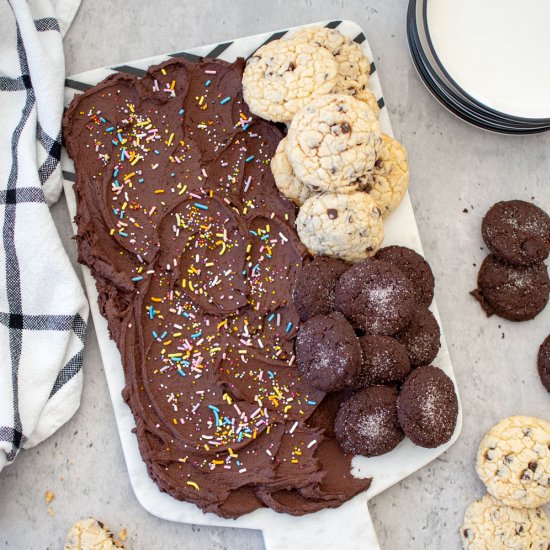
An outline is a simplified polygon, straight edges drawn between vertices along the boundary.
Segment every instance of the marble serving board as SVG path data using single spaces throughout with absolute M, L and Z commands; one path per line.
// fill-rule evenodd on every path
M 193 504 L 179 501 L 160 491 L 149 477 L 139 452 L 136 438 L 132 431 L 135 425 L 132 413 L 120 395 L 125 383 L 120 355 L 114 342 L 110 340 L 106 321 L 99 312 L 95 282 L 88 269 L 83 267 L 84 278 L 122 446 L 132 487 L 139 502 L 149 513 L 167 520 L 202 525 L 262 529 L 266 550 L 311 550 L 321 548 L 345 548 L 349 550 L 363 550 L 379 548 L 367 506 L 368 500 L 421 468 L 446 451 L 458 438 L 462 424 L 462 411 L 459 398 L 459 414 L 455 433 L 448 443 L 435 449 L 427 449 L 416 446 L 407 438 L 388 454 L 375 458 L 354 457 L 352 473 L 358 477 L 373 477 L 371 488 L 336 509 L 328 509 L 300 517 L 277 513 L 269 509 L 261 509 L 235 520 L 225 520 L 213 514 L 205 514 Z M 174 57 L 196 60 L 198 56 L 216 57 L 230 62 L 239 57 L 247 58 L 262 44 L 291 34 L 302 26 L 174 53 L 142 59 L 117 66 L 92 70 L 69 77 L 66 81 L 65 105 L 69 104 L 75 94 L 81 93 L 110 75 L 120 71 L 142 76 L 148 67 Z M 411 203 L 407 193 L 399 208 L 386 220 L 384 245 L 397 244 L 409 247 L 422 254 L 423 250 Z M 364 33 L 356 23 L 349 21 L 325 21 L 311 24 L 335 28 L 360 44 L 371 62 L 374 58 Z M 377 98 L 381 109 L 380 120 L 383 132 L 393 135 L 391 126 L 384 100 L 378 71 L 372 62 L 369 86 Z M 75 180 L 73 164 L 64 150 L 62 160 L 66 198 L 71 217 L 77 212 L 73 184 Z M 441 348 L 434 365 L 440 367 L 455 381 L 446 341 L 442 330 Z M 432 303 L 431 309 L 441 326 L 436 304 Z

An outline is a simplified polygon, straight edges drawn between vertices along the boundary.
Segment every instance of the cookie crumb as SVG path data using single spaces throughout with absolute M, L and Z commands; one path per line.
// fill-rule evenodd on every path
M 46 490 L 45 495 L 45 500 L 46 504 L 50 504 L 55 498 L 55 494 L 52 492 L 48 490 Z
M 55 515 L 55 514 L 54 510 L 50 507 L 48 507 L 47 512 L 50 517 L 54 517 Z
M 127 529 L 125 528 L 123 528 L 120 532 L 118 536 L 119 539 L 124 542 L 125 540 L 126 542 L 127 534 Z

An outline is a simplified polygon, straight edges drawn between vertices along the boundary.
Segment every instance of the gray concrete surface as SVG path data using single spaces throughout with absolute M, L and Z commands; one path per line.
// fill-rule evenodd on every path
M 373 48 L 394 130 L 409 150 L 412 181 L 410 191 L 426 253 L 437 279 L 436 295 L 464 405 L 464 427 L 458 443 L 443 457 L 373 500 L 370 507 L 383 550 L 412 549 L 459 550 L 458 530 L 467 503 L 483 494 L 483 486 L 476 476 L 473 465 L 478 442 L 488 427 L 509 414 L 550 415 L 550 397 L 543 389 L 535 372 L 536 349 L 550 330 L 550 307 L 533 321 L 521 325 L 486 317 L 468 293 L 475 285 L 477 269 L 485 254 L 479 231 L 481 216 L 494 201 L 510 198 L 532 199 L 550 212 L 550 135 L 516 138 L 493 135 L 468 126 L 441 108 L 423 87 L 410 61 L 405 36 L 406 0 L 347 0 L 195 1 L 115 2 L 104 0 L 85 0 L 65 41 L 68 74 L 133 59 L 324 19 L 353 19 L 363 27 Z M 116 532 L 126 526 L 130 548 L 138 550 L 173 549 L 204 549 L 257 550 L 263 548 L 261 532 L 211 528 L 169 523 L 148 515 L 140 506 L 132 493 L 121 451 L 93 326 L 89 326 L 85 365 L 85 384 L 81 407 L 72 421 L 39 447 L 21 453 L 15 463 L 0 474 L 0 547 L 25 550 L 60 549 L 67 530 L 75 520 L 90 515 L 103 519 Z M 71 259 L 76 256 L 64 199 L 51 209 Z M 49 489 L 57 495 L 51 506 L 55 516 L 48 515 L 43 493 Z

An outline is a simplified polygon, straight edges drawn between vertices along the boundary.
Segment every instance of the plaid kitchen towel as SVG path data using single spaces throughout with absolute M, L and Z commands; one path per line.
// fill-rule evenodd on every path
M 14 460 L 19 450 L 35 445 L 49 436 L 72 416 L 79 406 L 82 383 L 82 361 L 88 306 L 80 284 L 61 243 L 48 208 L 59 196 L 62 187 L 61 170 L 59 163 L 61 148 L 61 122 L 63 103 L 64 62 L 62 37 L 78 8 L 80 0 L 0 0 L 0 361 L 0 469 Z

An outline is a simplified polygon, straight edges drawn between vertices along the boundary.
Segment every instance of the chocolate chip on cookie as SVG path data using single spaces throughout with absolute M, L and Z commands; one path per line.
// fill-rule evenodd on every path
M 437 447 L 449 441 L 454 432 L 458 415 L 458 401 L 453 382 L 442 370 L 432 366 L 423 366 L 416 369 L 408 376 L 401 390 L 398 401 L 398 415 L 400 424 L 407 436 L 416 444 L 423 447 L 432 448 Z
M 402 271 L 390 263 L 380 260 L 367 260 L 354 266 L 343 274 L 336 286 L 336 307 L 348 318 L 355 328 L 367 334 L 377 334 L 392 335 L 406 327 L 412 318 L 415 306 L 414 292 L 412 284 Z
M 522 321 L 532 319 L 547 305 L 550 288 L 550 282 L 545 264 L 541 262 L 525 267 L 516 267 L 500 262 L 494 255 L 489 255 L 484 260 L 478 275 L 478 288 L 471 293 L 480 303 L 488 316 L 495 314 L 512 321 Z
M 341 313 L 334 312 L 327 316 L 318 315 L 307 320 L 298 333 L 295 344 L 296 360 L 302 379 L 316 389 L 326 392 L 336 391 L 352 384 L 359 372 L 361 360 L 361 351 L 358 339 L 351 325 Z
M 417 305 L 415 309 L 413 317 L 410 323 L 406 328 L 395 335 L 395 338 L 405 346 L 412 368 L 430 364 L 436 357 L 440 347 L 440 328 L 434 316 L 426 306 L 422 305 Z
M 550 334 L 540 346 L 537 359 L 538 370 L 541 381 L 544 387 L 550 392 Z
M 379 384 L 385 384 L 403 381 L 409 373 L 411 369 L 406 347 L 395 339 L 389 336 L 379 335 L 367 335 L 359 338 L 362 352 L 362 362 L 360 372 L 355 385 L 358 389 Z
M 374 386 L 361 390 L 354 394 L 343 403 L 337 415 L 335 425 L 335 434 L 344 451 L 365 456 L 377 456 L 388 452 L 395 448 L 404 437 L 403 431 L 399 425 L 397 414 L 397 389 L 387 386 Z
M 498 202 L 489 209 L 482 222 L 482 235 L 485 242 L 495 257 L 504 262 L 518 266 L 527 266 L 544 260 L 550 252 L 550 217 L 541 209 L 531 203 L 519 200 Z
M 413 250 L 403 246 L 394 245 L 382 248 L 378 251 L 375 257 L 380 260 L 386 261 L 393 264 L 399 268 L 412 283 L 417 303 L 429 306 L 433 300 L 434 292 L 434 277 L 431 268 L 425 259 L 419 254 Z
M 310 263 L 302 269 L 297 278 L 293 291 L 293 301 L 302 322 L 316 315 L 325 315 L 331 313 L 335 308 L 335 287 L 339 278 L 350 266 L 346 263 L 340 260 L 328 257 L 318 256 Z

